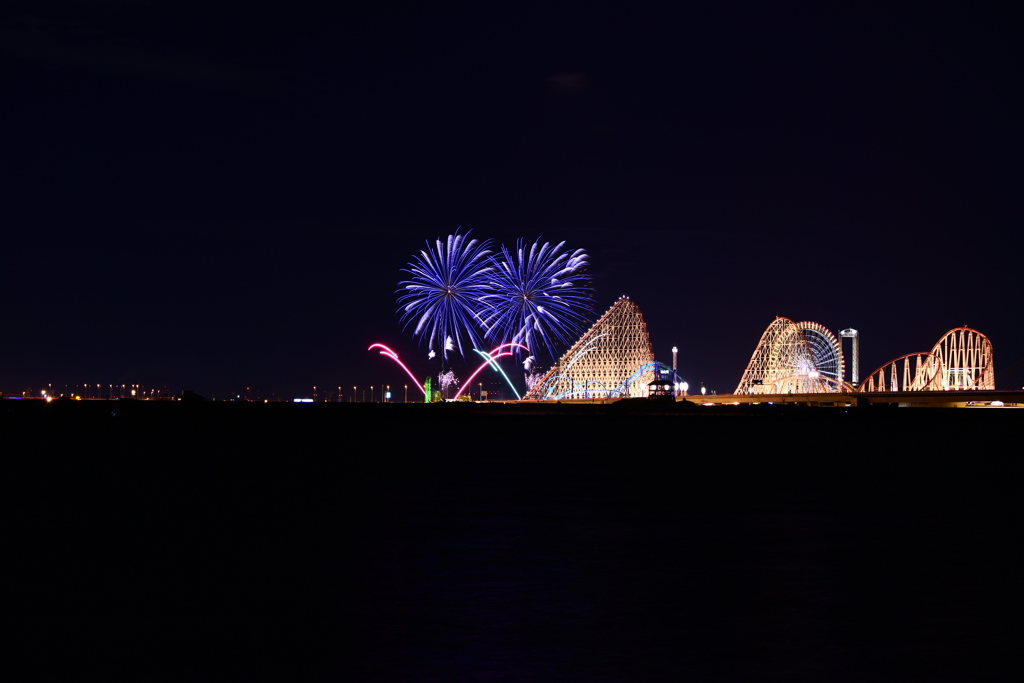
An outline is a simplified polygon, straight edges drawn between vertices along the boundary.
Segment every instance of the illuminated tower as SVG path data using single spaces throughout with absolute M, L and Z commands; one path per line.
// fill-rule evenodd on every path
M 852 328 L 843 329 L 839 332 L 841 338 L 852 338 L 852 344 L 851 353 L 852 357 L 851 372 L 851 384 L 856 387 L 859 381 L 859 334 L 858 330 Z
M 678 395 L 678 386 L 677 359 L 678 347 L 673 346 L 672 350 L 672 354 L 673 362 L 672 360 L 673 380 L 673 396 Z

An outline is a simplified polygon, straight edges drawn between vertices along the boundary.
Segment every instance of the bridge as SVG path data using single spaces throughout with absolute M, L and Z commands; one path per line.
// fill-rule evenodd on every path
M 897 405 L 901 407 L 1003 407 L 1024 408 L 1024 391 L 962 390 L 921 391 L 824 393 L 804 393 L 689 396 L 678 400 L 687 400 L 703 405 L 744 405 L 759 404 L 850 407 L 864 407 L 874 405 Z

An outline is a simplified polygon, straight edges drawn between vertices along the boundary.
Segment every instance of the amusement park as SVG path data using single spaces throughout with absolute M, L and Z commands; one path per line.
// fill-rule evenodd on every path
M 637 302 L 624 294 L 585 328 L 588 314 L 592 314 L 592 291 L 585 273 L 589 258 L 583 250 L 565 251 L 562 244 L 518 242 L 513 250 L 456 233 L 427 246 L 405 269 L 412 277 L 399 285 L 399 306 L 405 326 L 415 323 L 414 335 L 429 345 L 428 359 L 440 358 L 441 373 L 421 381 L 392 348 L 376 342 L 369 347 L 398 364 L 422 393 L 424 402 L 472 400 L 466 390 L 488 368 L 501 377 L 515 402 L 612 402 L 628 399 L 676 400 L 709 405 L 778 403 L 820 406 L 890 404 L 905 406 L 964 406 L 1013 407 L 1024 405 L 1024 391 L 996 391 L 992 341 L 983 333 L 967 326 L 951 329 L 925 350 L 906 352 L 863 375 L 860 366 L 860 332 L 852 327 L 834 331 L 821 324 L 777 316 L 762 333 L 733 392 L 725 394 L 690 385 L 679 371 L 677 347 L 673 346 L 671 363 L 657 360 L 648 326 Z M 449 359 L 469 349 L 481 362 L 462 383 L 451 368 Z M 525 388 L 521 391 L 500 363 L 510 357 L 523 363 Z M 544 371 L 540 359 L 547 357 L 554 362 Z M 568 349 L 556 357 L 556 347 Z
M 982 333 L 968 327 L 952 328 L 928 350 L 899 355 L 863 377 L 859 373 L 859 331 L 849 327 L 837 335 L 818 323 L 776 317 L 763 333 L 735 390 L 730 394 L 691 393 L 689 383 L 679 375 L 676 347 L 671 364 L 656 360 L 645 319 L 634 301 L 624 296 L 614 303 L 547 372 L 540 376 L 521 397 L 497 360 L 513 355 L 515 344 L 507 343 L 487 352 L 475 350 L 483 360 L 463 385 L 468 386 L 488 367 L 503 376 L 519 401 L 606 402 L 629 398 L 666 398 L 710 405 L 777 402 L 811 405 L 865 405 L 870 403 L 948 406 L 964 405 L 1013 406 L 1024 402 L 1021 392 L 996 392 L 992 342 Z M 465 395 L 461 388 L 447 399 L 428 377 L 421 388 L 426 401 L 456 400 Z M 413 380 L 417 380 L 392 349 L 376 343 L 370 348 L 400 364 Z M 844 339 L 849 339 L 850 352 L 844 355 Z

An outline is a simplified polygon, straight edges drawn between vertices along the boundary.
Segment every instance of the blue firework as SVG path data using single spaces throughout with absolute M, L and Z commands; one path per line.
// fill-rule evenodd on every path
M 483 300 L 486 305 L 484 316 L 487 337 L 500 342 L 511 341 L 526 345 L 535 357 L 544 349 L 554 359 L 558 344 L 571 344 L 586 326 L 592 309 L 592 289 L 586 285 L 588 279 L 584 272 L 588 257 L 584 250 L 563 251 L 565 241 L 553 246 L 538 240 L 528 247 L 519 239 L 515 253 L 502 246 L 500 257 L 491 257 L 492 266 L 489 282 L 489 291 Z
M 480 345 L 483 327 L 479 313 L 493 266 L 489 261 L 490 243 L 468 238 L 468 233 L 461 235 L 457 231 L 445 240 L 437 239 L 433 251 L 429 243 L 403 270 L 411 275 L 410 279 L 400 282 L 398 299 L 404 328 L 415 322 L 414 336 L 427 341 L 432 358 L 439 350 L 447 360 L 449 351 L 456 350 L 465 357 L 464 340 L 469 343 L 469 350 Z

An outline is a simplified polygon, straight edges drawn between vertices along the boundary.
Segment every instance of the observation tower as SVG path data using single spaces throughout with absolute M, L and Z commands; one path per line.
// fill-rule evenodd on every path
M 859 334 L 858 330 L 851 328 L 840 330 L 840 338 L 851 338 L 851 354 L 852 358 L 850 383 L 855 387 L 859 384 Z

